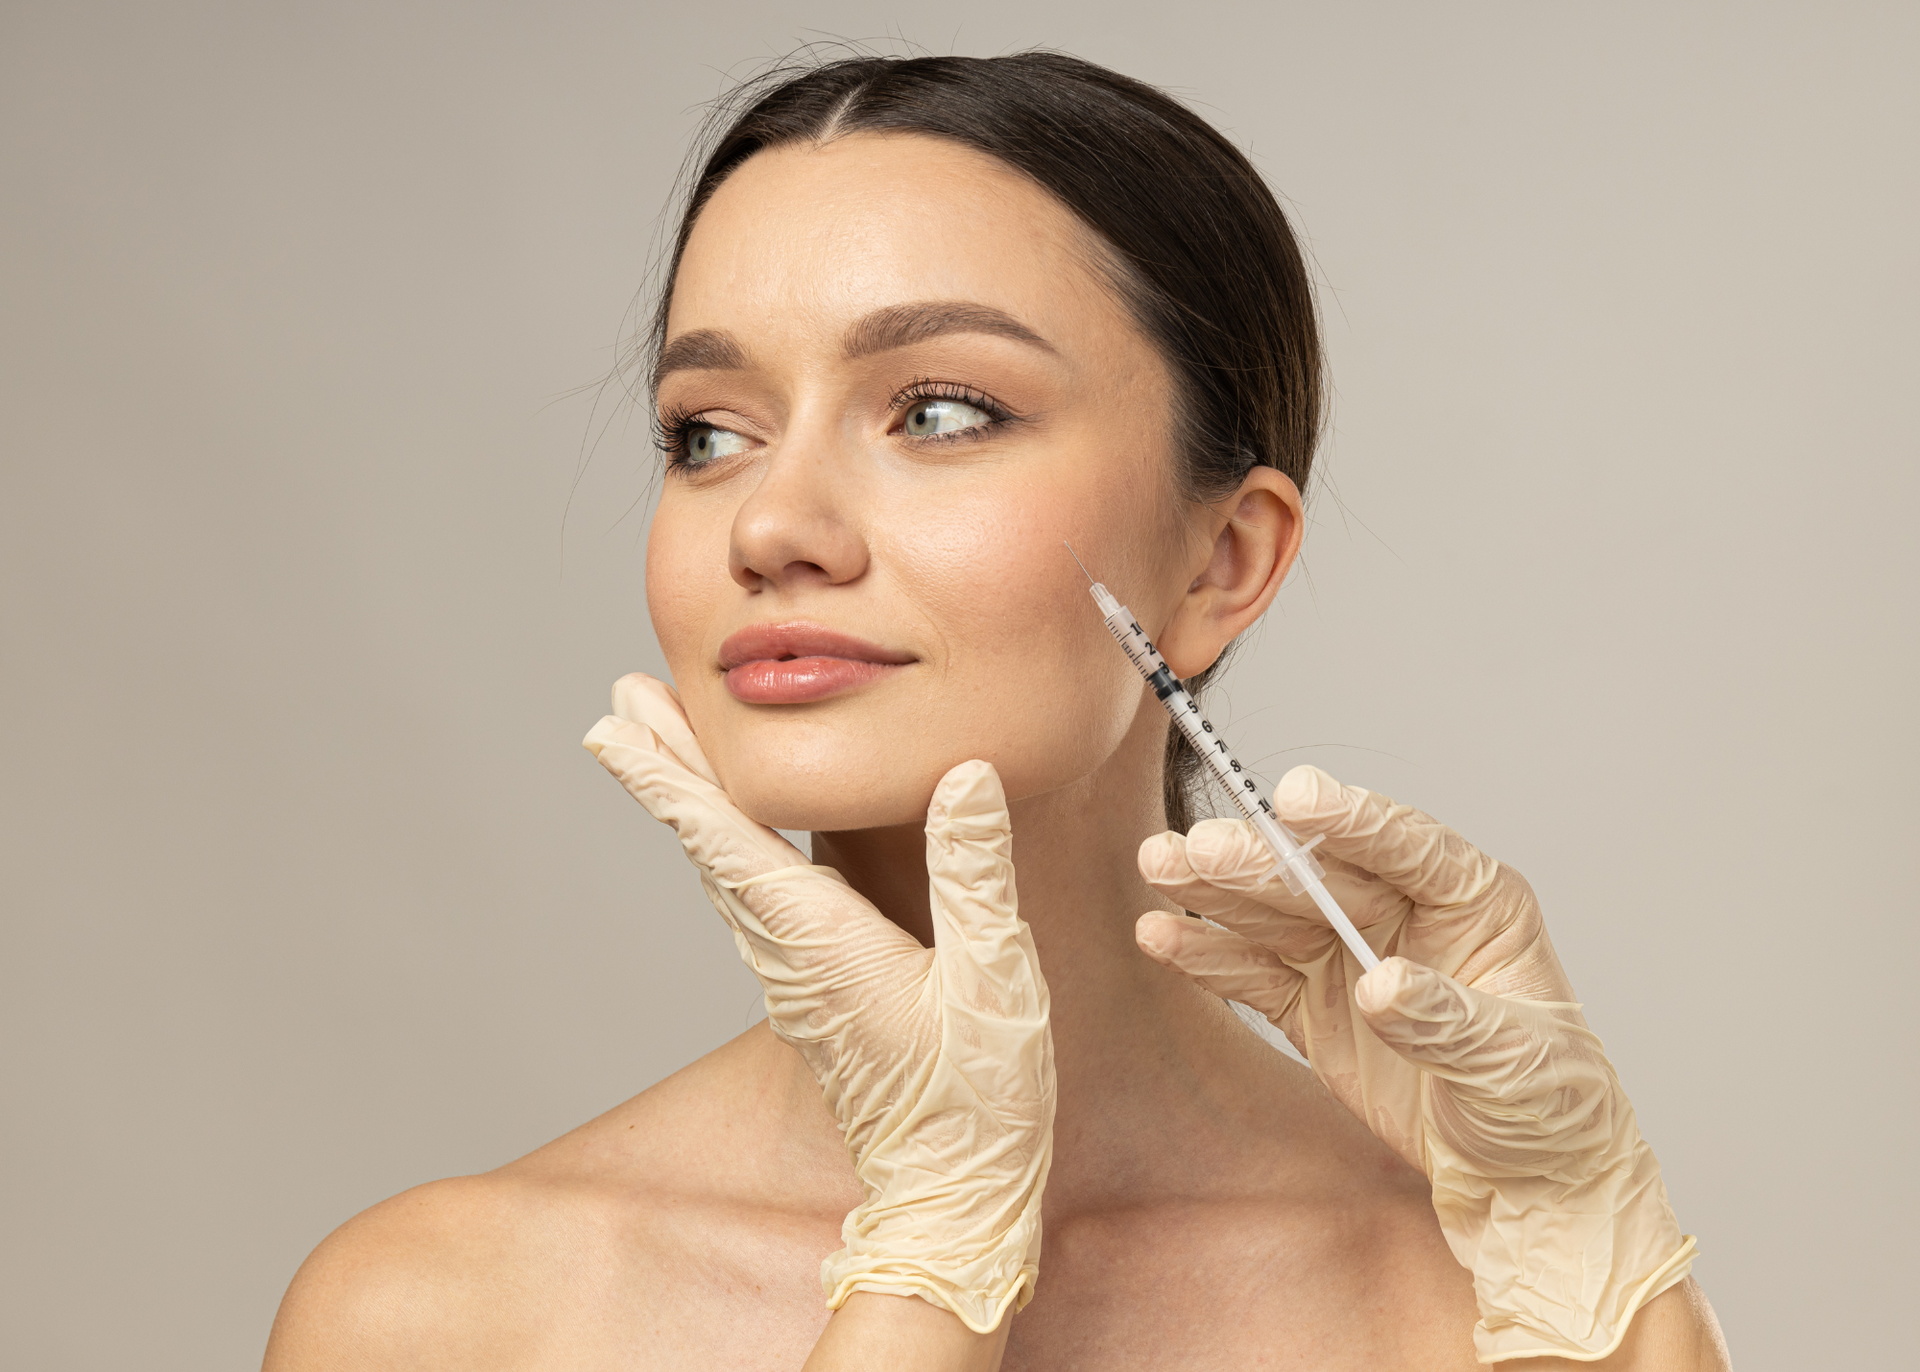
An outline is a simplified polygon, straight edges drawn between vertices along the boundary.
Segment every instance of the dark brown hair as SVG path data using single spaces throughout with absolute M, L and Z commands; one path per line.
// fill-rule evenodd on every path
M 687 192 L 642 361 L 652 363 L 663 343 L 672 281 L 697 217 L 724 179 L 761 149 L 860 132 L 918 134 L 949 139 L 999 159 L 1046 189 L 1090 228 L 1108 255 L 1115 286 L 1145 336 L 1159 350 L 1175 382 L 1173 437 L 1185 496 L 1200 501 L 1233 493 L 1253 465 L 1272 465 L 1305 491 L 1324 403 L 1320 347 L 1309 275 L 1286 217 L 1256 169 L 1234 145 L 1187 107 L 1153 87 L 1066 54 L 1034 51 L 991 58 L 861 56 L 771 71 L 739 88 L 718 107 L 688 167 Z M 1170 828 L 1190 828 L 1201 768 L 1177 731 L 1168 730 L 1163 801 Z M 1222 664 L 1217 662 L 1185 683 L 1196 695 Z

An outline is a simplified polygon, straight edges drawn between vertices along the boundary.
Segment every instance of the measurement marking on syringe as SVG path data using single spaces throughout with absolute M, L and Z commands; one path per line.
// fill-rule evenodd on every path
M 1068 544 L 1068 550 L 1086 575 L 1107 627 L 1179 728 L 1277 859 L 1282 880 L 1293 894 L 1310 896 L 1365 971 L 1377 966 L 1378 958 L 1328 892 L 1323 880 L 1324 870 L 1309 852 L 1321 840 L 1319 835 L 1303 844 L 1283 824 L 1211 724 L 1168 666 L 1130 611 L 1096 581 Z

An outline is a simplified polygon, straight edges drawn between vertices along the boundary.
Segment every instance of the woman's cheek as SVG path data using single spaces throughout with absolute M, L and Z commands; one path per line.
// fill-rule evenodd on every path
M 1002 777 L 1011 799 L 1036 795 L 1073 783 L 1095 771 L 1111 757 L 1132 726 L 1140 704 L 1141 688 L 1122 658 L 1118 665 L 1124 672 L 1100 670 L 1110 651 L 1119 656 L 1109 640 L 1087 641 L 1066 625 L 1056 624 L 1054 632 L 1035 636 L 1030 653 L 995 674 L 998 685 L 993 729 L 1006 764 Z M 1073 644 L 1069 655 L 1060 651 Z
M 645 595 L 651 623 L 676 686 L 684 691 L 702 675 L 699 670 L 705 630 L 712 621 L 716 598 L 709 568 L 703 566 L 699 556 L 697 531 L 688 528 L 689 521 L 675 516 L 665 497 L 649 532 L 645 568 Z M 721 550 L 720 575 L 726 576 L 725 550 Z
M 971 545 L 979 557 L 954 557 L 945 564 L 952 574 L 945 584 L 927 587 L 922 601 L 944 644 L 946 661 L 922 728 L 938 737 L 948 766 L 972 756 L 994 761 L 1011 798 L 1036 795 L 1074 782 L 1100 766 L 1123 740 L 1139 707 L 1140 683 L 1112 641 L 1054 527 L 1015 518 L 1009 526 L 1030 525 L 1030 539 L 982 538 Z M 1069 576 L 1046 554 L 1055 549 Z

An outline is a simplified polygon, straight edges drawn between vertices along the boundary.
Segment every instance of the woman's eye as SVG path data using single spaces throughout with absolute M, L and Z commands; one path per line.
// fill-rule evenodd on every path
M 907 411 L 903 428 L 908 435 L 919 437 L 931 436 L 980 426 L 992 422 L 993 417 L 977 406 L 949 399 L 928 399 L 914 402 Z
M 740 434 L 710 425 L 694 424 L 687 427 L 685 438 L 687 461 L 693 465 L 700 465 L 745 451 L 749 441 Z

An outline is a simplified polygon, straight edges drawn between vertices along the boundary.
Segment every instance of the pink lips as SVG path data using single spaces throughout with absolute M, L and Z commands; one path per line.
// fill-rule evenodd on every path
M 720 663 L 729 691 L 740 701 L 757 704 L 797 704 L 824 699 L 889 674 L 916 660 L 912 655 L 884 649 L 854 637 L 803 621 L 752 626 L 735 632 L 721 644 Z

